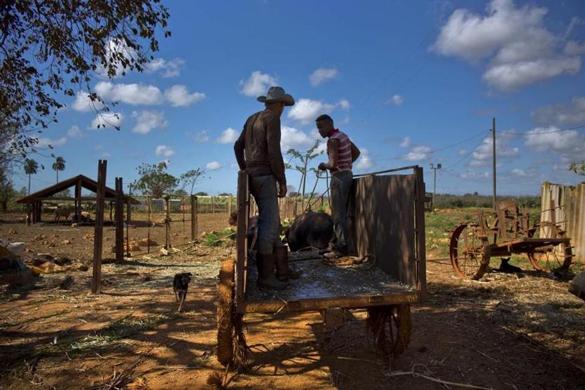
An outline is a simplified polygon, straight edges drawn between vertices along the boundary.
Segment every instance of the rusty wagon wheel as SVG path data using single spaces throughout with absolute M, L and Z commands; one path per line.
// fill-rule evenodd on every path
M 560 245 L 537 248 L 528 252 L 528 259 L 536 271 L 545 271 L 568 270 L 572 261 L 572 252 L 570 244 L 564 243 L 558 244 Z
M 234 262 L 231 258 L 223 261 L 221 267 L 219 275 L 219 281 L 217 286 L 218 290 L 217 317 L 217 357 L 219 362 L 225 366 L 229 365 L 233 360 L 234 344 L 234 287 Z
M 475 280 L 479 280 L 486 272 L 489 264 L 490 256 L 490 249 L 487 237 L 481 236 L 478 229 L 478 225 L 469 223 L 470 224 L 462 224 L 457 227 L 452 234 L 450 241 L 450 258 L 454 271 L 462 277 Z
M 404 352 L 409 344 L 412 326 L 410 308 L 410 304 L 401 304 L 397 305 L 381 306 L 368 307 L 367 327 L 373 334 L 376 345 L 385 357 L 394 357 Z

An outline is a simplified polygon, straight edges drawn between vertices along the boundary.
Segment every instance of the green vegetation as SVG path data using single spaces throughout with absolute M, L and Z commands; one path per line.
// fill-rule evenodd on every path
M 450 194 L 436 194 L 433 207 L 441 209 L 450 208 L 492 208 L 492 196 L 475 194 L 454 195 Z M 541 200 L 539 196 L 504 196 L 502 197 L 498 197 L 498 200 L 505 199 L 515 199 L 520 207 L 533 208 L 539 208 Z
M 109 345 L 122 339 L 130 337 L 143 331 L 151 329 L 170 319 L 168 315 L 161 314 L 157 315 L 144 317 L 137 317 L 127 316 L 115 321 L 105 328 L 93 335 L 89 335 L 75 341 L 70 344 L 69 350 L 75 352 L 81 352 Z
M 232 245 L 236 237 L 236 233 L 234 228 L 227 228 L 220 231 L 214 231 L 203 234 L 203 243 L 208 246 L 213 247 Z

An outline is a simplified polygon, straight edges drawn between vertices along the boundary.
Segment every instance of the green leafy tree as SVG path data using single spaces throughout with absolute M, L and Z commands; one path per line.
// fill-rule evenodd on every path
M 322 154 L 322 151 L 316 151 L 319 145 L 319 141 L 316 141 L 314 145 L 303 153 L 294 149 L 289 149 L 286 154 L 291 157 L 290 161 L 287 163 L 285 165 L 287 169 L 292 169 L 298 171 L 301 175 L 300 183 L 298 188 L 300 189 L 302 197 L 301 204 L 301 208 L 304 208 L 304 199 L 306 192 L 306 185 L 307 175 L 309 171 L 316 172 L 318 171 L 313 168 L 309 169 L 308 166 L 311 160 Z M 289 162 L 291 161 L 295 161 L 294 165 Z
M 158 0 L 115 0 L 81 1 L 45 0 L 39 1 L 9 0 L 2 2 L 0 9 L 0 51 L 2 55 L 0 66 L 0 150 L 23 156 L 38 142 L 37 135 L 40 130 L 57 121 L 58 110 L 64 106 L 62 96 L 74 97 L 77 93 L 86 93 L 97 109 L 109 110 L 108 103 L 103 101 L 90 87 L 90 81 L 98 74 L 111 77 L 131 71 L 142 71 L 158 49 L 157 30 L 163 28 L 165 38 L 171 34 L 166 28 L 169 16 L 168 9 Z
M 585 175 L 585 161 L 580 161 L 582 162 L 574 162 L 570 165 L 569 169 L 575 173 L 581 175 Z
M 201 196 L 206 196 L 210 195 L 206 192 L 201 191 L 199 192 L 198 192 L 194 195 Z
M 56 171 L 56 178 L 57 184 L 59 181 L 59 171 L 63 171 L 65 169 L 65 165 L 66 161 L 60 156 L 59 156 L 55 158 L 55 162 L 52 165 L 52 169 Z
M 154 198 L 161 198 L 165 195 L 173 193 L 177 186 L 178 182 L 177 178 L 167 172 L 167 164 L 164 162 L 153 164 L 142 164 L 137 169 L 139 177 L 132 185 L 132 189 L 139 191 L 144 195 L 149 195 Z
M 184 189 L 178 189 L 174 192 L 173 196 L 174 195 L 178 197 L 185 197 L 189 195 Z
M 196 168 L 198 169 L 193 169 L 188 171 L 180 176 L 180 182 L 183 183 L 183 189 L 188 186 L 190 190 L 189 194 L 192 195 L 195 186 L 197 181 L 201 176 L 205 174 L 205 170 L 200 168 Z
M 26 175 L 27 173 L 28 177 L 28 194 L 30 194 L 31 184 L 31 176 L 38 173 L 39 164 L 34 160 L 32 159 L 26 159 L 24 165 L 24 170 Z
M 3 212 L 8 210 L 8 204 L 11 199 L 15 196 L 15 193 L 12 182 L 9 177 L 8 170 L 6 166 L 0 166 L 0 208 Z

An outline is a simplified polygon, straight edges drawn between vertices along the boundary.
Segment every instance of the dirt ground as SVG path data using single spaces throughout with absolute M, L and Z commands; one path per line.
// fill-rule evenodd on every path
M 528 272 L 520 274 L 489 273 L 479 282 L 463 281 L 454 276 L 450 265 L 438 249 L 429 250 L 427 267 L 428 293 L 423 302 L 413 307 L 413 332 L 408 350 L 394 360 L 390 371 L 375 350 L 365 329 L 364 311 L 354 311 L 344 325 L 336 329 L 325 328 L 319 312 L 245 316 L 247 340 L 253 351 L 251 368 L 243 373 L 226 373 L 215 359 L 215 287 L 220 260 L 234 254 L 231 246 L 209 247 L 202 244 L 181 245 L 180 251 L 169 256 L 159 256 L 157 246 L 148 254 L 134 255 L 122 264 L 104 264 L 103 269 L 103 295 L 90 295 L 91 269 L 81 272 L 77 266 L 64 273 L 43 275 L 37 281 L 34 289 L 3 291 L 0 300 L 0 389 L 51 389 L 110 388 L 117 379 L 130 389 L 204 389 L 211 374 L 227 378 L 229 388 L 256 389 L 385 389 L 390 388 L 421 389 L 460 388 L 455 382 L 473 388 L 514 389 L 581 389 L 585 387 L 585 303 L 567 292 L 567 283 L 530 271 L 526 261 L 515 261 Z M 32 253 L 49 253 L 74 259 L 76 265 L 90 264 L 93 252 L 92 227 L 46 226 L 25 227 L 15 215 L 2 215 L 0 238 L 25 242 Z M 179 315 L 172 291 L 172 276 L 178 272 L 192 272 L 194 276 L 184 312 Z M 209 215 L 200 218 L 200 228 L 203 232 L 226 228 L 225 215 Z M 74 283 L 67 291 L 58 287 L 66 275 L 73 276 Z M 113 228 L 106 228 L 105 254 L 113 239 Z M 131 229 L 131 235 L 141 239 L 146 236 L 146 228 Z M 162 237 L 152 237 L 161 244 Z

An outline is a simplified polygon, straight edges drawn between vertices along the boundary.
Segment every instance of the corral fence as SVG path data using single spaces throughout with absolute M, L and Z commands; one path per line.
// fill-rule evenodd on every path
M 585 182 L 581 183 L 576 186 L 568 186 L 544 182 L 541 188 L 541 225 L 545 222 L 557 223 L 570 239 L 573 250 L 574 260 L 585 262 Z M 547 237 L 551 235 L 550 226 L 542 226 L 540 231 L 541 236 Z
M 228 229 L 231 214 L 236 211 L 236 198 L 232 196 L 172 196 L 164 198 L 153 198 L 145 196 L 132 196 L 141 203 L 130 206 L 130 218 L 126 217 L 129 222 L 126 231 L 126 248 L 132 255 L 150 253 L 157 251 L 161 248 L 177 248 L 190 243 L 196 239 L 202 239 L 205 234 Z M 308 209 L 315 211 L 329 211 L 329 201 L 328 197 L 306 196 L 305 198 L 299 197 L 287 197 L 278 199 L 281 221 L 290 221 Z M 250 208 L 250 215 L 255 215 L 259 211 L 252 197 Z

